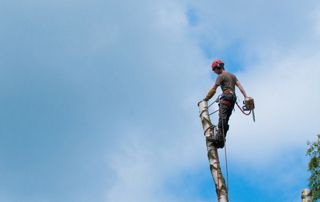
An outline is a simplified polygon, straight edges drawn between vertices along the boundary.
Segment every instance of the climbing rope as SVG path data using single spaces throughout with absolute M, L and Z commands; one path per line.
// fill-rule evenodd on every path
M 229 192 L 228 190 L 229 186 L 228 171 L 228 167 L 227 154 L 226 143 L 225 143 L 224 147 L 225 161 L 225 166 L 227 178 L 227 182 L 226 187 L 227 192 Z M 221 119 L 222 121 L 222 129 L 223 137 L 223 141 L 226 142 L 225 140 L 226 137 L 225 136 L 224 126 L 223 119 Z
M 220 185 L 219 187 L 220 182 L 219 184 L 220 179 L 219 181 L 219 177 L 218 168 L 217 170 L 217 185 L 216 190 L 218 197 L 218 202 L 220 202 L 221 195 L 220 190 Z M 215 151 L 213 152 L 216 152 L 217 160 L 216 165 L 217 163 L 216 168 L 220 167 L 219 166 L 220 162 L 217 149 L 215 147 Z
M 209 114 L 209 116 L 219 111 L 219 110 L 220 109 L 216 110 L 213 112 Z
M 219 103 L 220 97 L 220 96 L 219 94 L 218 98 L 209 105 L 208 106 L 208 110 L 213 104 L 218 103 Z M 219 110 L 220 109 L 216 110 L 213 112 L 208 115 L 210 116 L 215 113 L 219 111 Z
M 237 101 L 236 104 L 242 113 L 248 116 L 249 115 L 251 114 L 252 110 L 251 110 L 247 113 L 245 113 L 245 112 L 239 105 Z
M 225 165 L 227 180 L 226 189 L 229 194 L 229 183 L 228 168 L 228 163 L 227 156 L 227 152 L 226 143 L 225 146 L 224 150 L 226 151 L 224 151 L 225 155 Z
M 229 186 L 229 182 L 228 167 L 227 153 L 226 144 L 225 144 L 224 149 L 225 158 L 225 162 L 226 176 L 227 176 L 226 181 L 227 181 L 226 186 L 226 191 L 229 192 L 228 190 Z M 221 194 L 220 192 L 219 181 L 219 177 L 218 168 L 217 171 L 217 181 L 218 179 L 217 186 L 218 202 L 220 201 Z M 208 110 L 214 103 L 219 103 L 220 97 L 220 95 L 215 101 L 208 106 Z M 225 135 L 224 126 L 222 128 L 223 140 L 225 143 Z M 209 114 L 209 116 L 219 111 L 219 109 Z M 218 159 L 217 160 L 217 164 L 218 162 L 217 169 L 220 161 L 218 156 L 217 154 Z M 214 151 L 218 153 L 217 149 Z M 222 125 L 223 126 L 223 118 L 222 121 Z

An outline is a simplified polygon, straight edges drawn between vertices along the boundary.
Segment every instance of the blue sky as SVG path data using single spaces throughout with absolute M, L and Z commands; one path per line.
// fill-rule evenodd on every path
M 236 110 L 231 118 L 227 142 L 229 174 L 230 201 L 291 202 L 300 200 L 301 190 L 307 186 L 307 158 L 305 154 L 307 141 L 314 140 L 319 131 L 320 71 L 318 62 L 320 39 L 320 3 L 312 0 L 307 2 L 293 1 L 214 1 L 200 0 L 196 2 L 187 0 L 124 1 L 80 0 L 37 1 L 1 0 L 0 5 L 0 157 L 0 202 L 207 202 L 216 200 L 215 190 L 209 170 L 203 133 L 196 103 L 204 97 L 216 78 L 209 69 L 213 58 L 222 58 L 226 64 L 226 69 L 235 73 L 250 96 L 254 97 L 256 102 L 256 123 Z M 242 97 L 238 91 L 238 98 L 241 103 Z

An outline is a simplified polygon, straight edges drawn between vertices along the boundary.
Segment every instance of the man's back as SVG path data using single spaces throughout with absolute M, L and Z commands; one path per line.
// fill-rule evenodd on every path
M 235 86 L 237 81 L 238 81 L 237 77 L 233 74 L 226 71 L 224 71 L 220 74 L 219 74 L 216 80 L 216 84 L 217 86 L 221 86 L 222 91 L 225 92 L 227 90 L 232 90 L 230 91 L 235 92 Z

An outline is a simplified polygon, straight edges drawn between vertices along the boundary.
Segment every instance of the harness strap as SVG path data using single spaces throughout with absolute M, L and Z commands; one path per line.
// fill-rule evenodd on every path
M 232 102 L 228 100 L 222 99 L 221 98 L 220 103 L 228 106 L 232 106 Z

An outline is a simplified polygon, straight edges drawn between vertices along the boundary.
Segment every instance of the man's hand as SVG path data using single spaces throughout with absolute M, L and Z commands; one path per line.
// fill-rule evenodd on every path
M 214 85 L 210 90 L 207 95 L 204 99 L 205 101 L 209 101 L 214 95 L 216 92 L 217 85 Z

